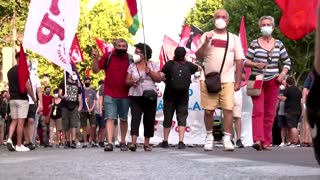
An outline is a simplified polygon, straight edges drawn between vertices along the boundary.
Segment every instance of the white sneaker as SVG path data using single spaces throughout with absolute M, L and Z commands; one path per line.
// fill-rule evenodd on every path
M 283 142 L 279 145 L 279 147 L 283 147 L 287 145 Z
M 8 139 L 6 143 L 6 145 L 9 151 L 15 151 L 15 148 L 13 144 L 11 139 Z
M 115 141 L 114 143 L 115 147 L 118 147 L 116 148 L 120 147 L 120 145 L 119 141 Z
M 19 146 L 17 144 L 16 149 L 16 151 L 19 152 L 24 152 L 29 151 L 31 150 L 23 145 Z
M 211 134 L 208 135 L 208 133 L 205 139 L 205 143 L 204 148 L 205 151 L 212 151 L 213 150 L 214 140 L 214 136 Z
M 223 141 L 224 150 L 227 151 L 234 151 L 235 148 L 231 141 Z

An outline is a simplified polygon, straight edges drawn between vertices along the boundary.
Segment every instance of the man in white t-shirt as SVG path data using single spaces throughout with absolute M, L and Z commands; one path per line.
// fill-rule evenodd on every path
M 245 59 L 241 43 L 239 37 L 227 31 L 227 25 L 229 22 L 229 15 L 227 11 L 223 9 L 218 9 L 214 15 L 213 20 L 216 28 L 211 31 L 205 32 L 200 39 L 199 48 L 196 53 L 196 56 L 199 61 L 203 61 L 204 70 L 200 78 L 201 100 L 201 105 L 204 110 L 205 108 L 204 118 L 207 134 L 206 136 L 204 150 L 213 150 L 214 138 L 212 133 L 213 125 L 213 116 L 215 109 L 221 107 L 223 111 L 224 119 L 224 134 L 223 145 L 225 151 L 233 151 L 234 147 L 231 141 L 233 116 L 232 112 L 234 103 L 233 104 L 234 91 L 238 91 L 240 88 L 242 59 Z M 206 86 L 204 73 L 207 74 L 213 72 L 219 72 L 224 58 L 225 50 L 227 50 L 222 72 L 220 73 L 221 81 L 221 91 L 217 93 L 209 93 Z M 237 79 L 234 77 L 236 72 Z M 227 41 L 228 35 L 229 37 L 229 41 Z
M 38 124 L 38 118 L 36 118 L 36 113 L 38 113 L 42 111 L 42 100 L 41 83 L 39 78 L 36 73 L 36 67 L 33 67 L 32 63 L 28 60 L 28 66 L 30 74 L 30 78 L 34 95 L 38 101 L 36 104 L 28 94 L 29 102 L 29 108 L 27 117 L 27 121 L 25 125 L 24 134 L 26 145 L 30 150 L 34 150 L 35 149 L 35 145 L 33 141 L 33 137 L 37 134 L 35 130 Z

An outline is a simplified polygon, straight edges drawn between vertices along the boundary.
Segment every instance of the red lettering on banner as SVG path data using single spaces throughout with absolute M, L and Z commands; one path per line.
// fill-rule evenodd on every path
M 188 126 L 186 126 L 185 131 L 186 132 L 190 132 L 191 130 L 192 129 Z M 179 132 L 179 128 L 178 125 L 175 129 L 176 132 Z
M 54 21 L 49 18 L 49 14 L 47 12 L 44 16 L 38 29 L 37 35 L 37 39 L 40 44 L 44 44 L 48 43 L 52 39 L 54 35 L 56 35 L 61 39 L 59 40 L 64 40 L 64 28 L 62 27 Z M 49 34 L 44 34 L 43 30 L 46 29 L 49 31 Z
M 154 126 L 154 131 L 157 131 L 156 125 L 157 126 L 159 122 L 158 120 L 155 120 L 154 124 L 155 128 Z
M 60 12 L 58 5 L 58 1 L 60 0 L 52 0 L 51 4 L 50 9 L 49 9 L 52 14 L 57 16 L 58 14 L 59 16 Z
M 60 49 L 58 49 L 58 53 L 57 51 L 59 58 L 59 60 L 63 62 L 65 65 L 66 63 L 66 59 L 63 57 Z
M 176 122 L 172 120 L 172 124 L 171 128 L 174 128 L 176 123 Z

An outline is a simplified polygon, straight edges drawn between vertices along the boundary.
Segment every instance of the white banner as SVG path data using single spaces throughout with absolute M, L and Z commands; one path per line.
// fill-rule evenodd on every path
M 71 68 L 70 61 L 69 51 L 77 29 L 80 15 L 80 9 L 79 0 L 31 0 L 27 21 L 25 27 L 24 38 L 23 43 L 24 47 L 29 49 L 38 54 L 46 58 L 70 73 L 72 72 Z
M 187 123 L 185 136 L 184 141 L 187 144 L 204 144 L 206 132 L 204 124 L 204 112 L 200 104 L 200 87 L 199 83 L 195 81 L 191 85 L 189 91 L 189 114 L 187 119 Z M 245 146 L 252 146 L 252 126 L 251 119 L 252 103 L 251 98 L 246 95 L 246 87 L 242 87 L 243 99 L 242 119 L 242 123 L 241 138 Z M 155 132 L 154 137 L 150 139 L 150 142 L 156 144 L 162 142 L 163 138 L 163 122 L 164 118 L 163 111 L 163 101 L 162 96 L 164 91 L 165 85 L 164 83 L 157 84 L 158 90 L 158 95 L 157 110 L 155 122 Z M 179 140 L 178 129 L 177 123 L 176 116 L 174 115 L 171 129 L 168 142 L 172 144 L 177 144 Z M 141 121 L 139 132 L 138 143 L 144 143 L 143 131 L 143 124 Z M 127 141 L 131 143 L 130 128 L 130 124 L 131 116 L 129 112 L 128 122 L 129 121 Z M 221 111 L 216 109 L 217 115 L 221 116 Z

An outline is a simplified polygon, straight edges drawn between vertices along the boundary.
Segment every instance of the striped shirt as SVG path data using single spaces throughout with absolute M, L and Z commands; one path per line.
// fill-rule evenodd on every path
M 259 45 L 258 40 L 258 39 L 252 41 L 246 55 L 246 59 L 244 62 L 245 64 L 247 60 L 251 60 L 253 62 L 259 63 L 263 63 L 267 64 L 267 68 L 265 72 L 264 73 L 264 81 L 267 81 L 272 79 L 278 75 L 279 73 L 279 61 L 282 61 L 283 65 L 283 68 L 287 68 L 290 71 L 291 61 L 285 48 L 283 44 L 280 40 L 275 40 L 275 46 L 272 52 L 264 49 Z M 253 67 L 252 68 L 252 74 L 262 74 L 264 70 L 265 69 L 260 69 Z

